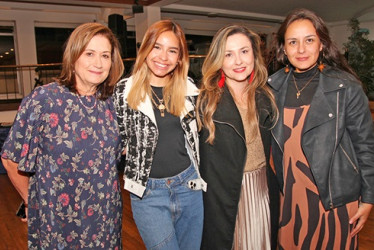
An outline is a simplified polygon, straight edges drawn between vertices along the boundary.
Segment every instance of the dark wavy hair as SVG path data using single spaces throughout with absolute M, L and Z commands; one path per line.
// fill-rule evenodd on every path
M 353 70 L 348 64 L 345 58 L 339 51 L 336 45 L 332 40 L 330 36 L 329 31 L 324 21 L 312 11 L 302 8 L 293 10 L 289 13 L 283 22 L 278 30 L 276 37 L 277 61 L 283 64 L 287 64 L 287 57 L 284 52 L 285 38 L 285 34 L 290 24 L 298 20 L 308 20 L 312 23 L 321 42 L 323 47 L 320 53 L 320 57 L 323 63 L 330 66 L 343 70 L 350 73 L 358 78 L 356 74 Z

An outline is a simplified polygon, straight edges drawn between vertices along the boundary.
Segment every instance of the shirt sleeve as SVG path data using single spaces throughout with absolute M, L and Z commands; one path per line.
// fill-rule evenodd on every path
M 35 170 L 35 166 L 37 158 L 40 136 L 40 131 L 42 131 L 41 114 L 43 113 L 41 101 L 44 90 L 42 86 L 36 89 L 29 95 L 22 100 L 12 127 L 3 145 L 1 155 L 2 158 L 8 159 L 18 163 L 18 168 L 20 171 L 33 173 Z
M 117 85 L 114 91 L 112 98 L 116 112 L 117 119 L 119 127 L 121 138 L 122 146 L 126 148 L 128 141 L 127 130 L 126 117 L 126 113 L 125 111 L 127 104 L 125 100 L 124 94 L 125 90 L 125 83 L 126 82 L 122 81 L 117 84 Z

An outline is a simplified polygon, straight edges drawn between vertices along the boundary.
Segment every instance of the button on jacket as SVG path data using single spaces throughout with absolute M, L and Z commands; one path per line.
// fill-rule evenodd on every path
M 374 133 L 373 122 L 370 111 L 367 98 L 363 91 L 361 86 L 353 76 L 345 72 L 330 67 L 326 67 L 319 75 L 319 83 L 309 109 L 302 133 L 301 145 L 310 167 L 319 192 L 321 201 L 326 210 L 344 205 L 350 202 L 357 200 L 367 203 L 374 203 Z M 283 133 L 283 109 L 279 109 L 279 121 L 272 130 L 272 149 L 277 178 L 283 190 L 283 148 L 284 144 Z M 268 83 L 272 87 L 278 107 L 284 107 L 289 78 L 292 74 L 292 69 L 287 75 L 282 69 L 268 79 Z

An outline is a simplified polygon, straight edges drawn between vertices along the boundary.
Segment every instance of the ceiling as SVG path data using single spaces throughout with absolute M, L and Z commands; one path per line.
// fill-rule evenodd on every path
M 346 21 L 354 17 L 358 18 L 362 21 L 374 21 L 374 0 L 313 0 L 256 0 L 67 0 L 63 1 L 59 0 L 13 0 L 13 2 L 42 3 L 70 5 L 107 7 L 111 8 L 116 7 L 126 7 L 136 4 L 147 6 L 157 6 L 161 7 L 162 12 L 171 12 L 183 14 L 198 14 L 206 15 L 210 17 L 228 17 L 249 19 L 279 22 L 284 18 L 291 9 L 303 7 L 314 11 L 324 19 L 327 23 Z

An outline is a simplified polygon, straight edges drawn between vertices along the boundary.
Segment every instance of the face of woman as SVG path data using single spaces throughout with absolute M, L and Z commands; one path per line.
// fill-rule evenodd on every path
M 150 81 L 151 85 L 158 86 L 165 86 L 166 83 L 171 72 L 175 69 L 177 65 L 180 52 L 179 41 L 176 36 L 172 31 L 167 31 L 162 33 L 157 39 L 155 44 L 153 48 L 146 58 L 146 63 L 152 73 Z
M 225 56 L 223 62 L 222 69 L 226 77 L 226 82 L 230 87 L 234 87 L 240 85 L 244 85 L 248 84 L 248 79 L 253 70 L 254 66 L 254 56 L 253 52 L 252 45 L 248 37 L 243 34 L 238 33 L 230 36 L 227 38 L 225 50 Z
M 285 35 L 285 42 L 284 49 L 290 63 L 295 67 L 297 72 L 301 72 L 306 71 L 313 67 L 317 63 L 320 51 L 322 50 L 322 44 L 311 21 L 305 19 L 303 20 L 297 20 L 291 23 L 287 29 Z
M 96 91 L 96 87 L 104 81 L 108 77 L 111 66 L 111 45 L 108 39 L 101 35 L 95 35 L 88 44 L 86 48 L 75 63 L 75 73 L 77 89 L 80 94 L 87 95 L 94 94 Z

